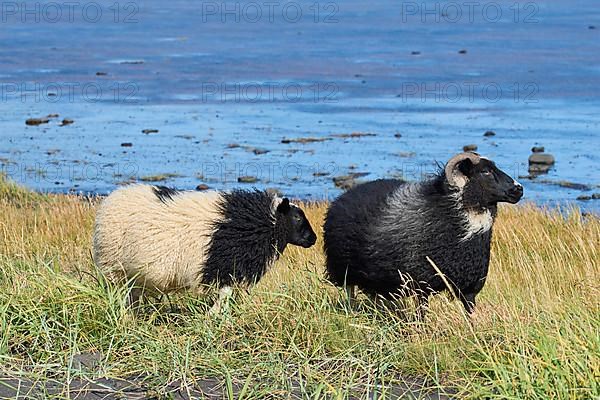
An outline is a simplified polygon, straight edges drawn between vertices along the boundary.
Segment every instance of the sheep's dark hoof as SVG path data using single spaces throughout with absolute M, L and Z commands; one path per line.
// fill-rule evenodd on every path
M 467 313 L 470 315 L 472 314 L 475 308 L 475 295 L 473 294 L 468 294 L 466 295 L 461 295 L 460 299 Z

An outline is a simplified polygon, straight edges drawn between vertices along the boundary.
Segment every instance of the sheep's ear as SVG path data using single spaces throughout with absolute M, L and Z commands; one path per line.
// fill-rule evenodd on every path
M 291 207 L 290 206 L 289 199 L 287 198 L 283 198 L 277 207 L 277 211 L 283 214 L 287 214 L 289 212 Z
M 475 165 L 479 162 L 480 156 L 475 153 L 461 153 L 449 160 L 445 168 L 446 179 L 450 185 L 459 188 L 463 188 L 466 184 L 471 176 Z

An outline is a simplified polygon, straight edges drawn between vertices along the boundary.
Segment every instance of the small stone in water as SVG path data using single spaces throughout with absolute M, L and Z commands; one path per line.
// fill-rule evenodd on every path
M 553 155 L 546 153 L 533 153 L 529 158 L 529 164 L 531 164 L 553 165 L 555 163 L 555 159 Z
M 258 182 L 258 178 L 253 176 L 241 176 L 237 179 L 239 183 L 254 183 Z
M 45 124 L 49 122 L 49 118 L 45 118 L 47 117 L 43 118 L 31 118 L 26 120 L 26 125 L 33 126 L 37 126 L 43 124 Z

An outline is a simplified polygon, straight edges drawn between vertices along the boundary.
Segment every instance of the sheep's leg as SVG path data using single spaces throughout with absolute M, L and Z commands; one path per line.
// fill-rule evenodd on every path
M 225 286 L 220 288 L 218 298 L 214 304 L 209 311 L 210 315 L 220 314 L 223 309 L 228 309 L 229 305 L 229 301 L 233 291 L 231 286 Z
M 465 309 L 470 316 L 473 312 L 475 307 L 475 297 L 476 295 L 472 293 L 468 294 L 462 294 L 460 295 L 460 299 Z

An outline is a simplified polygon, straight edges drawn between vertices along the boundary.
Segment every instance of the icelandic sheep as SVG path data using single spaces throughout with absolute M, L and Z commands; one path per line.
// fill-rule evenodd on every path
M 357 186 L 335 200 L 328 211 L 324 228 L 324 242 L 327 259 L 326 269 L 329 280 L 337 286 L 345 287 L 351 299 L 356 285 L 367 294 L 386 297 L 417 295 L 419 317 L 427 307 L 430 295 L 450 288 L 458 297 L 469 314 L 474 310 L 476 295 L 483 289 L 488 271 L 492 230 L 499 202 L 517 203 L 523 195 L 523 187 L 501 170 L 490 160 L 475 153 L 462 153 L 453 157 L 435 177 L 424 182 L 408 183 L 398 180 L 379 180 Z M 430 258 L 444 276 L 440 276 L 426 258 Z
M 129 301 L 137 304 L 144 291 L 167 293 L 180 290 L 200 291 L 207 285 L 216 285 L 219 289 L 219 299 L 210 311 L 218 312 L 223 301 L 229 297 L 235 284 L 249 285 L 258 281 L 273 264 L 289 243 L 307 248 L 315 244 L 316 236 L 303 211 L 286 198 L 279 198 L 264 191 L 234 190 L 230 192 L 210 192 L 180 191 L 160 186 L 133 185 L 116 190 L 104 200 L 97 213 L 94 232 L 94 259 L 99 268 L 111 281 L 130 281 L 134 283 Z

